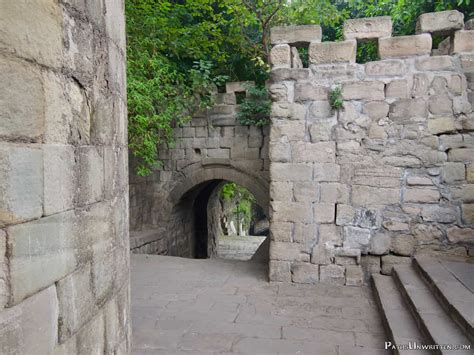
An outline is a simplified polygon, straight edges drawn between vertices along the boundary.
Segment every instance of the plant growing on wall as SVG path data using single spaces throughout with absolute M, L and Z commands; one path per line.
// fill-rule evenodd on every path
M 243 101 L 240 106 L 240 111 L 237 115 L 238 121 L 243 125 L 253 125 L 259 127 L 261 127 L 269 124 L 270 120 L 269 120 L 271 109 L 271 101 L 268 96 L 268 93 L 265 87 L 260 87 L 256 86 L 247 88 L 247 96 Z
M 331 107 L 335 110 L 340 110 L 343 106 L 342 89 L 340 85 L 336 85 L 330 92 L 330 97 L 329 95 L 330 103 Z

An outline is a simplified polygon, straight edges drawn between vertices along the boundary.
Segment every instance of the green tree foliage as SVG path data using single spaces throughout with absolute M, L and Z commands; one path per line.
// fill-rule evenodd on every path
M 252 219 L 252 214 L 253 210 L 252 208 L 256 201 L 252 193 L 245 188 L 233 182 L 228 182 L 222 186 L 219 194 L 221 199 L 225 201 L 234 203 L 234 208 L 232 209 L 232 213 L 239 224 L 241 223 L 245 226 L 249 227 Z
M 271 102 L 268 96 L 267 90 L 263 87 L 251 87 L 247 89 L 247 97 L 242 103 L 240 107 L 240 111 L 237 115 L 238 121 L 243 125 L 255 125 L 253 126 L 261 127 L 269 124 L 269 119 L 271 108 Z
M 138 158 L 138 174 L 145 175 L 158 165 L 157 154 L 159 145 L 173 146 L 173 127 L 187 122 L 194 111 L 212 104 L 211 93 L 219 87 L 225 78 L 232 80 L 254 80 L 261 89 L 268 77 L 269 32 L 271 27 L 277 24 L 320 24 L 323 29 L 324 40 L 342 40 L 342 23 L 348 18 L 388 15 L 394 20 L 394 35 L 412 34 L 415 29 L 416 18 L 422 13 L 450 9 L 457 9 L 465 14 L 467 19 L 474 16 L 473 0 L 237 0 L 126 0 L 128 100 L 129 116 L 129 143 L 132 153 Z M 263 96 L 251 95 L 245 101 L 247 116 L 244 121 L 259 125 L 268 120 L 261 117 L 268 112 L 267 101 L 263 100 Z M 376 45 L 369 43 L 358 46 L 358 62 L 376 59 Z M 256 115 L 253 120 L 248 119 L 252 113 Z

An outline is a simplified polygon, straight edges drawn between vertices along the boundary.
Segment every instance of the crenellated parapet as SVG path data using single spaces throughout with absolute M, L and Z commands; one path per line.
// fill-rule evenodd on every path
M 273 68 L 301 68 L 297 47 L 308 47 L 309 55 L 309 64 L 314 65 L 338 63 L 356 63 L 357 43 L 372 41 L 378 42 L 378 54 L 380 59 L 397 58 L 435 54 L 453 54 L 474 51 L 474 32 L 472 28 L 472 20 L 468 21 L 464 30 L 464 15 L 456 10 L 422 14 L 417 22 L 415 35 L 392 37 L 392 19 L 387 16 L 346 20 L 343 27 L 344 40 L 335 42 L 321 42 L 322 34 L 321 28 L 317 25 L 301 26 L 281 26 L 271 29 L 271 42 L 273 46 L 270 56 L 270 61 Z M 448 37 L 442 46 L 442 53 L 432 47 L 432 35 L 439 35 Z

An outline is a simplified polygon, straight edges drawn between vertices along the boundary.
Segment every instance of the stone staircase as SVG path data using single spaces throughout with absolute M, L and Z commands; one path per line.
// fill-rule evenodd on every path
M 405 345 L 415 342 L 419 344 L 434 344 L 471 345 L 471 350 L 457 350 L 453 351 L 434 349 L 428 351 L 418 350 L 393 350 L 393 354 L 472 354 L 474 347 L 474 264 L 445 261 L 423 258 L 415 258 L 411 265 L 397 265 L 393 267 L 392 276 L 372 275 L 375 297 L 382 314 L 383 320 L 389 340 L 396 346 Z

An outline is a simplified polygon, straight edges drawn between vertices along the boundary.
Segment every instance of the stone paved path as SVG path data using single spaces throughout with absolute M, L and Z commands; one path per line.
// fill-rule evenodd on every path
M 388 354 L 382 348 L 385 337 L 380 318 L 370 289 L 323 285 L 303 285 L 271 284 L 266 281 L 265 265 L 247 261 L 201 260 L 157 256 L 133 255 L 131 260 L 132 296 L 133 355 L 164 354 L 317 354 L 325 355 Z

